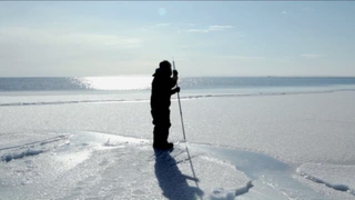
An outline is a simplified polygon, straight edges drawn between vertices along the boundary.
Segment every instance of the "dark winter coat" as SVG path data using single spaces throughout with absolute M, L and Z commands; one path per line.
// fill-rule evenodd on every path
M 160 111 L 160 110 L 164 111 L 169 110 L 169 108 L 171 104 L 171 99 L 170 101 L 171 96 L 174 92 L 173 93 L 172 87 L 173 89 L 176 85 L 177 80 L 172 78 L 168 75 L 164 74 L 158 69 L 157 68 L 155 75 L 154 73 L 154 78 L 152 82 L 151 106 L 152 111 Z

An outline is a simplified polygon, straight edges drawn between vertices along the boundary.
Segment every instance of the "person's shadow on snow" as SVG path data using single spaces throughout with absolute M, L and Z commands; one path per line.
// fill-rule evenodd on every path
M 155 151 L 155 156 L 156 160 L 155 165 L 155 174 L 158 180 L 160 188 L 162 189 L 164 196 L 170 200 L 192 200 L 197 199 L 203 195 L 203 191 L 196 187 L 188 186 L 187 179 L 195 181 L 199 181 L 192 177 L 182 174 L 178 167 L 175 159 L 167 152 Z

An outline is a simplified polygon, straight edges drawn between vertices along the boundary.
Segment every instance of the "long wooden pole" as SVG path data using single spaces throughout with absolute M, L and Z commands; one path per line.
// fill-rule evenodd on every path
M 180 111 L 180 114 L 182 126 L 183 134 L 184 142 L 186 142 L 186 138 L 184 126 L 183 117 L 181 104 L 179 92 L 177 94 L 179 107 Z M 176 70 L 175 65 L 174 59 L 173 61 L 173 69 Z M 178 82 L 177 85 L 178 87 Z
M 198 179 L 196 177 L 195 171 L 193 166 L 190 154 L 187 146 L 185 146 L 188 157 L 188 159 L 190 163 L 191 168 L 194 178 L 195 183 L 198 189 L 201 189 L 199 188 Z M 179 91 L 177 94 L 179 106 L 180 112 L 180 114 L 182 126 L 184 141 L 185 143 L 186 141 L 186 139 L 184 126 L 182 110 L 180 98 Z M 173 61 L 173 69 L 176 70 L 175 65 L 174 58 Z M 202 198 L 199 194 L 200 199 L 202 200 Z M 177 85 L 178 87 L 178 84 Z

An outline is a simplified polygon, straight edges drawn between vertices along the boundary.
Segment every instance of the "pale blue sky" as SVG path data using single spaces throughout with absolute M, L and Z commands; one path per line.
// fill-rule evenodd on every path
M 355 76 L 355 25 L 355 2 L 317 1 L 313 2 L 303 1 L 258 1 L 254 2 L 242 1 L 211 1 L 169 2 L 165 1 L 143 2 L 139 1 L 127 2 L 118 1 L 102 2 L 66 1 L 60 2 L 54 1 L 6 2 L 0 1 L 0 76 L 107 76 L 127 74 L 152 74 L 161 60 L 175 58 L 181 76 L 265 76 L 269 75 L 282 76 Z

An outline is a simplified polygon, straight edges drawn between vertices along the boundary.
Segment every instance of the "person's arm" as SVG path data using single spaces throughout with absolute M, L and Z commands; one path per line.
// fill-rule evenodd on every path
M 171 94 L 175 94 L 176 92 L 180 92 L 180 88 L 179 87 L 175 87 L 177 84 L 178 77 L 178 73 L 177 70 L 173 70 L 173 76 L 171 80 L 172 80 L 171 83 L 171 88 L 175 88 L 171 90 Z
M 180 87 L 177 87 L 172 90 L 171 91 L 171 95 L 175 94 L 176 92 L 180 92 Z

